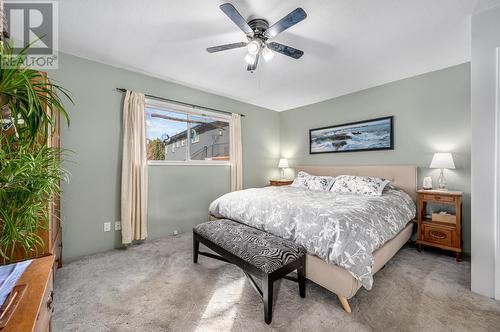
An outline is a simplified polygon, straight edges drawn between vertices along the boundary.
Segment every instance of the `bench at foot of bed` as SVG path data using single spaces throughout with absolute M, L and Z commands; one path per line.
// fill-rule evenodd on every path
M 241 268 L 254 288 L 263 299 L 265 322 L 270 325 L 272 319 L 273 293 L 274 281 L 283 278 L 297 281 L 299 285 L 299 293 L 301 297 L 305 297 L 305 264 L 306 252 L 303 247 L 295 243 L 245 225 L 229 220 L 222 219 L 197 225 L 193 229 L 193 262 L 198 263 L 198 255 L 202 255 L 217 259 L 234 264 Z M 198 250 L 200 242 L 218 254 L 216 255 Z M 261 278 L 262 289 L 260 289 L 251 275 Z M 297 269 L 297 279 L 286 276 Z

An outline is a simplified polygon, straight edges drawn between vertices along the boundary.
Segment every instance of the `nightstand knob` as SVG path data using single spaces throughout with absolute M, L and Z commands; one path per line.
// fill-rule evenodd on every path
M 51 291 L 48 297 L 46 305 L 47 305 L 47 309 L 52 312 L 54 312 L 53 299 L 54 292 L 52 291 Z
M 438 239 L 444 239 L 446 238 L 446 234 L 443 233 L 438 231 L 432 230 L 430 233 L 429 232 L 430 236 L 435 238 Z

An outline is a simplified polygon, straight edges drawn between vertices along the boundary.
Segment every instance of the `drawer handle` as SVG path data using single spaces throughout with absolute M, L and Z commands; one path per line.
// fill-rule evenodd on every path
M 436 201 L 437 200 L 440 200 L 442 198 L 439 196 L 435 196 Z
M 47 307 L 49 311 L 54 312 L 53 299 L 54 292 L 52 291 L 51 291 L 48 297 L 47 302 Z
M 440 239 L 441 240 L 446 238 L 446 234 L 442 232 L 436 231 L 432 231 L 431 230 L 430 235 L 433 237 L 437 239 Z

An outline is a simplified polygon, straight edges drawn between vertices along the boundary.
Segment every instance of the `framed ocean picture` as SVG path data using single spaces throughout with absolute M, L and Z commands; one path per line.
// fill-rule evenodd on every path
M 394 149 L 393 123 L 393 116 L 380 118 L 319 128 L 309 130 L 310 150 L 310 154 L 348 152 L 361 151 L 384 150 L 390 150 Z

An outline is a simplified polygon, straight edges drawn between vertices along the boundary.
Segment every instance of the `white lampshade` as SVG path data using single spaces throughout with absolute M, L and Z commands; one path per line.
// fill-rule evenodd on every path
M 278 168 L 287 168 L 289 167 L 288 160 L 283 158 L 279 160 Z
M 435 153 L 432 160 L 430 165 L 429 168 L 448 169 L 455 169 L 453 158 L 451 153 Z

